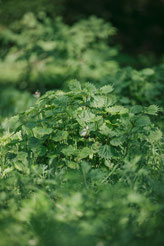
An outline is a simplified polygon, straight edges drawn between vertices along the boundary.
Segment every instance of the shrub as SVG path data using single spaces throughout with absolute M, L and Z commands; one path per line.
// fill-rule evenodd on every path
M 59 88 L 63 87 L 64 81 L 74 78 L 76 78 L 82 81 L 99 81 L 102 76 L 107 75 L 114 74 L 118 67 L 118 65 L 114 58 L 117 54 L 117 49 L 108 45 L 110 38 L 115 34 L 116 30 L 110 23 L 106 23 L 101 19 L 95 17 L 91 17 L 87 20 L 82 20 L 76 23 L 72 26 L 68 26 L 62 22 L 61 18 L 56 18 L 54 22 L 42 14 L 37 18 L 31 13 L 25 15 L 22 21 L 13 24 L 12 28 L 2 29 L 0 36 L 1 43 L 2 43 L 0 67 L 1 76 L 0 81 L 2 83 L 10 83 L 22 89 L 27 88 L 34 93 L 38 88 L 41 92 L 50 89 Z
M 136 155 L 140 156 L 140 166 L 148 165 L 153 169 L 158 169 L 161 161 L 159 145 L 162 135 L 161 131 L 152 124 L 149 116 L 156 115 L 158 111 L 158 107 L 154 105 L 147 107 L 137 105 L 128 109 L 122 106 L 117 105 L 115 96 L 112 93 L 113 88 L 109 85 L 98 89 L 93 85 L 88 83 L 83 87 L 77 82 L 71 82 L 69 86 L 73 89 L 68 92 L 58 91 L 54 92 L 50 91 L 40 98 L 35 107 L 31 108 L 27 111 L 18 115 L 19 126 L 13 134 L 4 136 L 0 139 L 1 145 L 1 160 L 9 165 L 23 172 L 29 171 L 29 165 L 43 164 L 53 168 L 60 168 L 64 166 L 74 169 L 78 169 L 84 162 L 88 162 L 91 167 L 103 167 L 112 168 L 121 167 L 125 158 L 129 159 L 133 159 Z
M 0 179 L 1 183 L 0 190 L 0 232 L 1 244 L 5 246 L 10 245 L 27 246 L 25 245 L 44 246 L 59 245 L 63 246 L 116 245 L 120 246 L 133 245 L 163 245 L 163 239 L 163 191 L 163 169 L 161 147 L 162 133 L 151 121 L 150 116 L 158 114 L 158 106 L 152 105 L 147 107 L 136 105 L 128 108 L 118 105 L 111 85 L 107 85 L 97 89 L 94 85 L 87 83 L 82 86 L 78 81 L 70 81 L 70 91 L 66 92 L 60 91 L 49 91 L 38 100 L 35 106 L 24 112 L 10 119 L 14 131 L 5 133 L 0 139 Z
M 133 105 L 138 104 L 145 106 L 152 104 L 156 104 L 160 106 L 164 106 L 163 99 L 163 92 L 164 88 L 163 81 L 163 71 L 164 65 L 162 64 L 158 66 L 153 68 L 146 68 L 139 70 L 137 70 L 131 67 L 127 67 L 119 69 L 119 70 L 115 75 L 108 78 L 105 78 L 104 81 L 109 81 L 113 83 L 115 89 L 115 93 L 119 96 L 120 103 Z

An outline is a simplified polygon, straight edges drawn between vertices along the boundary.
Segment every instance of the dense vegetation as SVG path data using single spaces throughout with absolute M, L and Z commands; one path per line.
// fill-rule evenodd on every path
M 163 234 L 164 228 L 164 187 L 163 118 L 164 63 L 156 64 L 143 55 L 135 63 L 133 58 L 121 53 L 119 46 L 115 44 L 114 37 L 117 31 L 112 24 L 94 16 L 85 19 L 81 19 L 69 26 L 59 17 L 52 19 L 49 3 L 49 17 L 42 12 L 36 16 L 32 13 L 26 13 L 22 19 L 19 18 L 8 27 L 1 27 L 0 38 L 0 74 L 0 190 L 0 246 L 54 246 L 91 246 L 125 246 L 129 245 L 136 246 L 162 246 L 164 242 Z M 59 3 L 56 13 L 61 11 Z M 40 6 L 45 5 L 43 0 Z M 33 0 L 34 10 L 36 6 Z
M 87 18 L 92 15 L 97 16 L 113 23 L 118 29 L 118 35 L 116 39 L 123 47 L 126 53 L 135 55 L 135 61 L 138 53 L 147 53 L 149 64 L 154 61 L 159 63 L 159 59 L 164 51 L 163 43 L 164 39 L 164 20 L 163 18 L 164 0 L 126 0 L 122 1 L 118 0 L 92 0 L 88 1 L 74 0 L 30 0 L 26 1 L 18 0 L 0 0 L 0 24 L 7 26 L 15 20 L 19 20 L 28 12 L 32 12 L 37 15 L 40 12 L 45 12 L 50 18 L 54 18 L 56 16 L 62 15 L 65 23 L 71 24 L 81 19 Z M 157 58 L 152 60 L 152 57 Z
M 13 84 L 21 89 L 26 88 L 34 93 L 38 88 L 41 92 L 48 89 L 61 88 L 66 80 L 77 78 L 83 81 L 99 81 L 102 77 L 114 74 L 118 67 L 117 62 L 113 59 L 117 54 L 117 49 L 108 45 L 109 38 L 115 33 L 115 28 L 110 25 L 110 23 L 106 23 L 101 19 L 94 17 L 92 17 L 87 20 L 82 20 L 70 27 L 66 25 L 58 18 L 54 21 L 52 21 L 44 15 L 39 16 L 38 19 L 32 14 L 26 14 L 21 22 L 15 23 L 11 29 L 7 29 L 2 30 L 0 37 L 2 44 L 2 60 L 0 64 L 0 68 L 1 76 L 0 83 L 8 83 Z
M 128 109 L 115 103 L 116 99 L 112 92 L 112 87 L 108 85 L 99 89 L 88 83 L 81 87 L 80 83 L 76 81 L 69 83 L 72 90 L 66 93 L 60 91 L 48 92 L 38 100 L 35 106 L 17 116 L 15 120 L 16 128 L 13 132 L 4 134 L 0 140 L 1 156 L 1 221 L 2 245 L 78 245 L 87 245 L 94 244 L 107 245 L 111 244 L 122 245 L 133 244 L 149 245 L 151 240 L 156 245 L 161 245 L 163 241 L 162 231 L 163 225 L 161 214 L 163 210 L 163 171 L 161 149 L 162 132 L 151 123 L 150 116 L 157 115 L 158 107 L 154 105 L 144 107 L 137 105 Z

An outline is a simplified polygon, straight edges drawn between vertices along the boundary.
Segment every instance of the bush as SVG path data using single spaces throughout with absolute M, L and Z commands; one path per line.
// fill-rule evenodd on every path
M 8 135 L 1 138 L 1 157 L 9 166 L 13 166 L 19 170 L 25 172 L 29 170 L 29 165 L 42 164 L 51 166 L 54 168 L 60 168 L 64 166 L 74 169 L 78 169 L 80 164 L 87 160 L 92 167 L 106 166 L 109 168 L 116 167 L 121 167 L 124 158 L 132 159 L 136 154 L 141 158 L 139 162 L 141 166 L 149 165 L 154 169 L 158 168 L 160 164 L 160 154 L 159 149 L 162 132 L 151 123 L 149 116 L 156 115 L 158 111 L 158 107 L 154 105 L 148 107 L 144 107 L 137 105 L 128 109 L 122 106 L 117 105 L 115 96 L 111 94 L 113 88 L 109 85 L 98 89 L 89 83 L 82 87 L 79 82 L 72 82 L 70 85 L 73 90 L 65 93 L 61 91 L 53 92 L 48 92 L 40 98 L 35 107 L 32 108 L 18 116 L 18 121 L 20 125 L 16 130 L 14 134 Z
M 71 81 L 69 85 L 71 90 L 67 92 L 59 91 L 49 91 L 38 100 L 35 106 L 11 119 L 14 123 L 12 133 L 6 132 L 0 139 L 0 178 L 1 182 L 0 191 L 0 230 L 1 244 L 5 246 L 10 245 L 24 246 L 29 245 L 37 246 L 41 245 L 45 246 L 58 245 L 63 246 L 116 245 L 120 246 L 133 245 L 163 245 L 163 200 L 164 196 L 163 189 L 163 169 L 161 147 L 162 133 L 150 120 L 151 116 L 157 114 L 159 107 L 152 105 L 147 107 L 136 105 L 128 109 L 117 104 L 112 86 L 107 85 L 97 89 L 94 85 L 87 83 L 82 86 L 78 81 Z
M 91 17 L 87 20 L 82 20 L 70 27 L 63 23 L 60 18 L 56 18 L 54 22 L 42 14 L 37 18 L 32 14 L 30 13 L 25 15 L 21 22 L 13 24 L 12 28 L 2 30 L 0 36 L 3 49 L 1 51 L 3 59 L 0 62 L 0 70 L 1 74 L 0 83 L 7 83 L 12 84 L 22 89 L 26 88 L 34 93 L 37 89 L 42 92 L 48 89 L 62 88 L 65 81 L 74 78 L 80 79 L 82 81 L 99 81 L 102 76 L 107 75 L 114 74 L 118 68 L 118 64 L 114 59 L 117 54 L 117 48 L 108 46 L 109 38 L 115 34 L 116 30 L 110 23 L 106 23 L 101 19 L 95 17 Z
M 136 59 L 136 54 L 149 52 L 158 54 L 157 63 L 158 63 L 160 55 L 164 52 L 163 45 L 164 34 L 163 33 L 163 9 L 164 5 L 163 0 L 153 1 L 155 0 L 142 0 L 134 1 L 128 0 L 124 1 L 116 0 L 117 1 L 109 0 L 91 0 L 85 3 L 81 0 L 36 0 L 34 1 L 30 0 L 26 1 L 18 0 L 1 0 L 0 11 L 0 24 L 2 23 L 8 26 L 16 20 L 20 20 L 25 13 L 30 12 L 37 14 L 41 11 L 44 11 L 50 18 L 54 18 L 57 14 L 63 16 L 65 23 L 73 23 L 82 18 L 87 18 L 91 15 L 95 15 L 108 21 L 110 21 L 118 28 L 119 32 L 117 38 L 118 42 L 123 46 L 124 50 L 129 53 L 134 55 L 134 59 Z
M 102 79 L 102 83 L 106 83 L 106 81 L 110 81 L 113 85 L 115 89 L 115 93 L 117 94 L 121 104 L 129 105 L 127 104 L 133 105 L 140 104 L 144 106 L 150 105 L 151 104 L 155 104 L 162 107 L 164 106 L 163 97 L 163 93 L 164 87 L 163 78 L 164 64 L 159 65 L 159 66 L 151 68 L 146 68 L 139 70 L 137 70 L 131 67 L 127 67 L 119 69 L 115 75 L 116 76 L 111 76 L 107 78 L 106 77 Z

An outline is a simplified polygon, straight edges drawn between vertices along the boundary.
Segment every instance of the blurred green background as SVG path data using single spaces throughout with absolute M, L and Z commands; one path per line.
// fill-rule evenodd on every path
M 43 11 L 52 19 L 58 15 L 62 15 L 66 24 L 71 24 L 82 18 L 86 18 L 91 15 L 95 15 L 108 21 L 111 21 L 114 26 L 119 30 L 116 40 L 123 46 L 124 50 L 130 54 L 134 54 L 146 52 L 152 52 L 159 55 L 164 51 L 163 43 L 164 39 L 164 17 L 163 19 L 164 4 L 164 0 L 132 0 L 134 1 L 126 0 L 123 1 L 119 0 L 92 0 L 88 1 L 74 0 L 37 0 L 33 1 L 31 0 L 27 1 L 17 0 L 0 0 L 0 23 L 3 25 L 9 25 L 16 20 L 20 20 L 25 13 L 30 12 L 37 14 L 41 11 Z

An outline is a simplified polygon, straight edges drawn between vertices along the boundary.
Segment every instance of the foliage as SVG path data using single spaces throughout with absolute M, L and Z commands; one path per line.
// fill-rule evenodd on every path
M 13 129 L 13 127 L 15 127 L 16 122 L 13 117 L 13 120 L 10 120 L 9 118 L 14 115 L 24 111 L 34 104 L 36 100 L 37 94 L 35 95 L 31 95 L 29 92 L 25 91 L 20 91 L 11 86 L 3 86 L 1 87 L 0 96 L 0 136 L 4 131 L 8 131 L 8 129 Z
M 75 78 L 83 82 L 88 81 L 93 82 L 100 86 L 108 83 L 108 81 L 113 84 L 116 93 L 119 97 L 120 103 L 133 105 L 138 104 L 145 106 L 151 104 L 155 104 L 159 106 L 163 106 L 163 75 L 164 65 L 162 64 L 155 67 L 149 67 L 139 70 L 129 67 L 119 68 L 118 62 L 121 55 L 117 53 L 117 49 L 108 45 L 109 38 L 115 33 L 115 29 L 110 24 L 105 22 L 101 19 L 95 17 L 91 17 L 87 20 L 82 20 L 76 23 L 72 26 L 68 26 L 63 23 L 60 18 L 56 18 L 54 22 L 41 13 L 37 18 L 31 13 L 25 15 L 22 21 L 13 24 L 12 28 L 2 30 L 0 37 L 2 44 L 0 66 L 1 77 L 0 82 L 3 85 L 12 85 L 20 89 L 28 89 L 34 93 L 37 90 L 43 92 L 49 89 L 60 88 L 66 87 L 69 80 Z
M 19 113 L 24 111 L 28 108 L 33 105 L 36 99 L 34 99 L 36 98 L 26 91 L 22 92 L 12 87 L 2 87 L 0 93 L 0 115 L 3 117 L 11 116 L 11 115 Z
M 72 26 L 66 26 L 59 17 L 53 22 L 42 13 L 37 18 L 31 13 L 25 15 L 22 21 L 13 24 L 12 28 L 2 30 L 0 37 L 2 43 L 0 67 L 1 76 L 0 81 L 1 85 L 11 85 L 20 89 L 27 89 L 34 93 L 37 90 L 43 92 L 50 89 L 67 87 L 67 81 L 73 78 L 79 79 L 81 82 L 90 81 L 95 83 L 99 86 L 107 84 L 108 82 L 112 83 L 119 98 L 121 104 L 128 104 L 132 105 L 139 104 L 146 106 L 150 104 L 155 104 L 159 106 L 163 106 L 163 64 L 155 67 L 138 70 L 130 67 L 119 68 L 117 61 L 119 61 L 121 54 L 117 54 L 117 49 L 108 45 L 109 38 L 115 33 L 115 29 L 111 25 L 96 17 L 92 17 L 87 20 L 82 20 L 76 23 Z
M 0 243 L 4 246 L 11 245 L 24 246 L 28 245 L 39 246 L 48 246 L 55 245 L 66 246 L 115 245 L 122 246 L 130 245 L 134 246 L 141 245 L 160 245 L 164 244 L 163 235 L 164 224 L 163 219 L 164 208 L 163 204 L 164 194 L 163 169 L 161 147 L 162 132 L 151 123 L 151 115 L 156 115 L 159 109 L 155 106 L 144 107 L 137 105 L 129 109 L 118 105 L 112 91 L 112 86 L 107 85 L 99 89 L 88 83 L 82 87 L 79 82 L 73 80 L 70 84 L 71 91 L 67 92 L 59 91 L 50 91 L 40 98 L 35 106 L 17 116 L 17 126 L 15 132 L 4 134 L 0 139 L 1 154 L 0 159 L 0 178 L 1 182 L 0 191 Z
M 119 69 L 115 76 L 111 76 L 108 78 L 104 78 L 104 83 L 108 80 L 112 83 L 115 89 L 116 94 L 119 96 L 120 102 L 124 104 L 128 104 L 132 105 L 139 104 L 146 106 L 146 105 L 155 104 L 159 106 L 164 106 L 163 96 L 164 86 L 164 78 L 163 80 L 164 72 L 164 64 L 151 68 L 146 68 L 139 70 L 137 70 L 131 67 L 127 67 Z
M 0 72 L 1 74 L 0 83 L 10 83 L 22 89 L 26 88 L 33 92 L 37 90 L 44 91 L 48 89 L 61 88 L 63 85 L 64 81 L 74 78 L 80 79 L 82 81 L 99 81 L 102 76 L 107 75 L 114 74 L 118 67 L 117 62 L 113 60 L 117 53 L 117 49 L 108 45 L 109 38 L 115 34 L 115 29 L 110 23 L 106 23 L 101 19 L 95 17 L 91 17 L 87 20 L 81 20 L 70 27 L 63 23 L 60 18 L 56 18 L 54 22 L 43 14 L 40 14 L 37 18 L 31 13 L 25 15 L 22 21 L 13 24 L 12 28 L 2 29 L 0 36 L 3 49 L 1 51 Z
M 83 161 L 87 161 L 91 167 L 105 166 L 109 168 L 116 166 L 121 168 L 124 158 L 131 159 L 136 155 L 142 155 L 139 162 L 141 166 L 150 165 L 152 169 L 158 169 L 161 163 L 160 146 L 160 141 L 162 137 L 162 132 L 153 125 L 150 120 L 150 116 L 158 114 L 158 108 L 154 105 L 148 107 L 134 106 L 130 109 L 117 105 L 115 96 L 111 93 L 113 88 L 109 85 L 97 89 L 94 85 L 87 83 L 83 88 L 78 81 L 73 81 L 69 83 L 72 90 L 68 92 L 58 91 L 54 92 L 50 91 L 40 98 L 35 106 L 17 116 L 19 125 L 13 133 L 5 135 L 0 139 L 2 166 L 6 165 L 12 168 L 15 168 L 24 173 L 28 173 L 29 166 L 37 164 L 47 165 L 52 168 L 60 168 L 64 166 L 74 169 L 78 169 L 83 163 Z
M 70 22 L 76 21 L 82 17 L 85 18 L 88 16 L 93 14 L 113 23 L 119 31 L 117 39 L 123 46 L 127 53 L 134 54 L 134 58 L 139 53 L 152 52 L 156 52 L 160 55 L 164 52 L 163 45 L 164 36 L 163 27 L 164 26 L 163 15 L 164 4 L 163 0 L 153 1 L 155 0 L 139 0 L 135 1 L 127 0 L 123 1 L 117 0 L 100 0 L 102 1 L 95 0 L 91 0 L 83 4 L 83 1 L 79 0 L 66 0 L 63 15 L 66 20 Z
M 163 137 L 162 133 L 163 81 L 164 69 L 163 64 L 138 70 L 131 67 L 122 67 L 118 65 L 123 58 L 124 64 L 129 63 L 127 57 L 117 54 L 117 48 L 109 45 L 111 36 L 115 33 L 115 28 L 101 19 L 94 17 L 85 20 L 81 20 L 71 26 L 65 25 L 61 19 L 57 18 L 53 21 L 42 13 L 36 17 L 32 14 L 26 14 L 20 22 L 14 23 L 8 28 L 1 28 L 0 39 L 1 46 L 0 53 L 1 90 L 0 95 L 0 246 L 55 246 L 106 246 L 110 245 L 119 246 L 137 246 L 164 245 L 163 233 L 164 229 L 164 170 Z M 45 90 L 60 88 L 65 90 L 48 91 L 40 97 Z M 149 65 L 150 58 L 142 59 Z M 12 5 L 15 1 L 5 0 Z M 22 7 L 23 1 L 17 1 Z M 24 7 L 29 7 L 31 0 Z M 85 83 L 89 80 L 95 84 Z M 50 6 L 47 0 L 47 9 Z M 36 2 L 31 5 L 36 7 Z
M 16 20 L 20 20 L 26 12 L 31 12 L 37 15 L 40 11 L 44 11 L 52 20 L 57 15 L 61 15 L 64 19 L 64 23 L 71 24 L 82 18 L 87 18 L 91 15 L 95 15 L 108 21 L 110 21 L 116 26 L 119 31 L 117 37 L 117 41 L 121 46 L 122 44 L 125 52 L 133 55 L 135 60 L 137 54 L 149 52 L 158 54 L 157 59 L 164 52 L 163 45 L 164 34 L 163 29 L 164 24 L 163 17 L 163 12 L 164 4 L 163 0 L 153 1 L 155 0 L 139 0 L 135 1 L 127 0 L 123 1 L 117 0 L 92 0 L 83 2 L 82 0 L 36 0 L 34 1 L 30 0 L 26 1 L 20 0 L 1 0 L 0 5 L 0 24 L 4 24 L 8 26 Z
M 30 0 L 26 1 L 18 0 L 1 0 L 0 5 L 0 24 L 7 25 L 5 26 L 11 25 L 14 21 L 18 21 L 28 12 L 33 12 L 31 13 L 37 14 L 40 12 L 46 12 L 47 14 L 51 13 L 51 17 L 60 14 L 63 9 L 63 0 L 34 0 L 36 1 Z
M 31 169 L 30 175 L 26 175 L 16 171 L 6 171 L 5 177 L 1 181 L 0 195 L 1 197 L 0 210 L 1 208 L 0 225 L 1 245 L 5 246 L 10 245 L 16 245 L 20 246 L 29 245 L 40 246 L 38 245 L 48 246 L 52 245 L 69 246 L 81 245 L 79 246 L 100 245 L 107 246 L 108 244 L 121 246 L 128 245 L 136 246 L 140 244 L 141 246 L 150 245 L 163 245 L 163 231 L 164 227 L 163 220 L 163 213 L 164 209 L 163 202 L 164 197 L 163 190 L 163 182 L 156 177 L 153 180 L 148 171 L 141 169 L 140 172 L 136 172 L 137 166 L 137 160 L 130 162 L 120 174 L 122 176 L 121 181 L 114 185 L 109 184 L 104 181 L 107 174 L 100 169 L 86 171 L 87 187 L 85 185 L 82 173 L 78 171 L 65 170 L 61 171 L 55 175 L 48 169 L 43 166 L 36 166 Z M 145 187 L 143 180 L 148 183 L 147 191 L 140 191 L 140 187 Z

